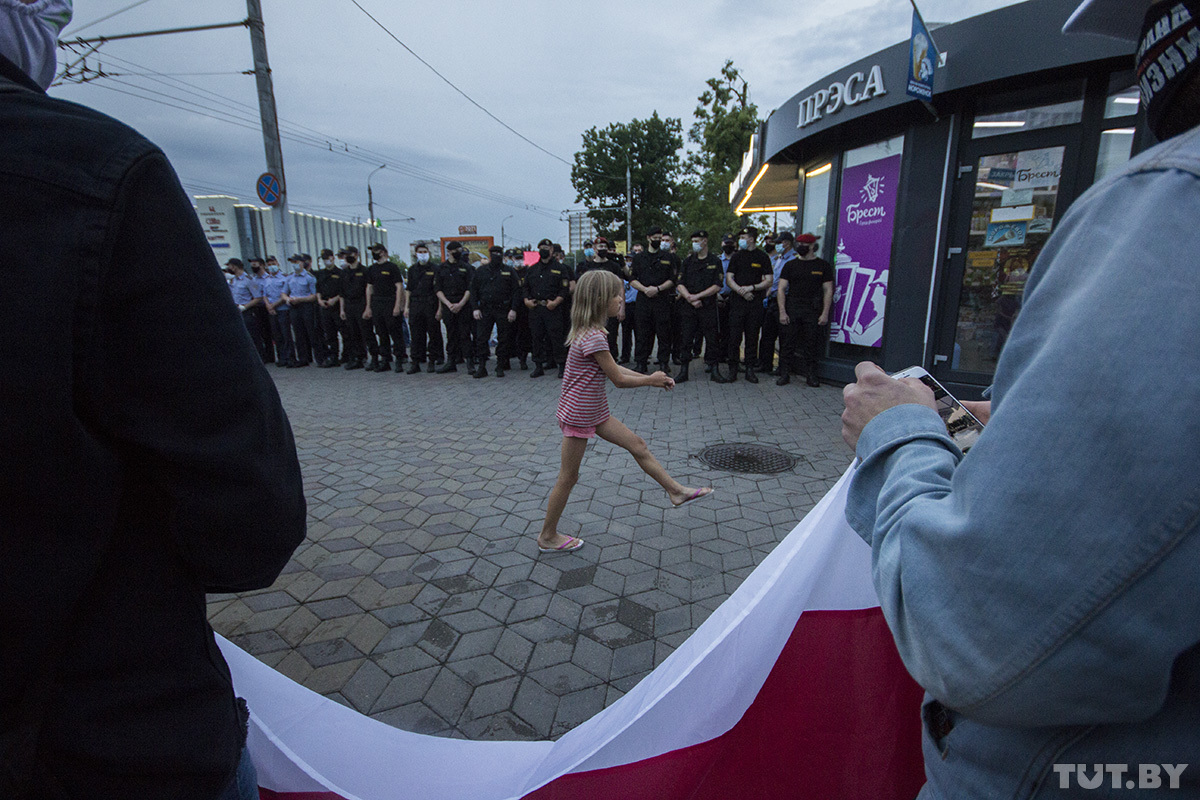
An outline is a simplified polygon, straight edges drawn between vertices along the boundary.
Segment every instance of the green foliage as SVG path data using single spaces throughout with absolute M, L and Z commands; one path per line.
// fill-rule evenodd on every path
M 575 153 L 571 174 L 572 183 L 577 192 L 576 202 L 584 203 L 600 234 L 620 240 L 626 239 L 626 166 L 631 171 L 634 241 L 640 241 L 649 227 L 657 225 L 667 228 L 677 225 L 677 177 L 681 171 L 682 123 L 678 118 L 661 118 L 655 111 L 650 118 L 623 123 L 613 123 L 602 129 L 594 127 L 584 133 L 582 149 Z
M 706 81 L 707 88 L 699 97 L 688 139 L 696 148 L 689 153 L 684 164 L 684 177 L 680 186 L 679 216 L 692 229 L 709 230 L 712 246 L 716 246 L 718 237 L 725 233 L 735 233 L 741 227 L 753 221 L 746 216 L 738 217 L 729 204 L 728 186 L 736 176 L 753 134 L 757 131 L 759 123 L 757 106 L 749 101 L 748 85 L 731 60 L 726 60 L 719 76 Z M 761 227 L 768 226 L 764 215 L 753 222 Z

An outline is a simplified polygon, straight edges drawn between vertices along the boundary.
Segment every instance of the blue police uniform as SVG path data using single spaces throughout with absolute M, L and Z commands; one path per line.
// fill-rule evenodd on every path
M 318 363 L 325 361 L 325 343 L 317 333 L 317 325 L 316 302 L 314 301 L 295 304 L 290 306 L 289 314 L 293 332 L 297 367 L 306 366 L 311 363 L 315 350 Z M 293 298 L 316 296 L 316 277 L 310 272 L 303 269 L 285 277 L 286 293 Z
M 289 307 L 284 303 L 280 303 L 283 294 L 287 292 L 287 277 L 279 273 L 271 273 L 262 279 L 262 290 L 264 299 L 271 304 L 279 303 L 274 309 L 274 314 L 270 315 L 270 325 L 276 351 L 276 366 L 288 366 L 295 361 L 290 321 Z
M 229 286 L 233 300 L 240 307 L 252 302 L 256 299 L 262 297 L 262 292 L 257 282 L 247 274 L 243 274 L 233 278 L 229 282 Z M 265 351 L 258 316 L 258 306 L 241 309 L 242 320 L 261 359 L 265 360 Z

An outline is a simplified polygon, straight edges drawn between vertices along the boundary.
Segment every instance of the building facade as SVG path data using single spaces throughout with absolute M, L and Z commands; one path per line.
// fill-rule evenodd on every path
M 952 390 L 970 399 L 991 383 L 998 355 L 1020 310 L 1024 282 L 1043 245 L 1069 205 L 1086 189 L 1153 142 L 1141 120 L 1131 45 L 1099 37 L 1062 35 L 1061 29 L 1078 0 L 1032 0 L 932 30 L 946 64 L 937 73 L 932 102 L 923 102 L 905 93 L 913 58 L 908 40 L 873 54 L 799 91 L 761 126 L 731 191 L 731 203 L 741 212 L 795 211 L 798 231 L 821 235 L 821 255 L 836 266 L 835 301 L 822 377 L 850 382 L 856 362 L 871 359 L 890 371 L 921 364 Z
M 282 265 L 293 253 L 277 253 L 273 209 L 238 203 L 234 196 L 194 196 L 195 210 L 219 264 L 223 264 L 233 256 L 247 262 L 249 258 L 275 255 Z M 364 256 L 370 245 L 378 242 L 388 246 L 387 230 L 367 224 L 354 223 L 288 211 L 293 237 L 298 252 L 310 254 L 316 263 L 321 249 L 328 248 L 335 251 L 344 246 L 355 245 Z

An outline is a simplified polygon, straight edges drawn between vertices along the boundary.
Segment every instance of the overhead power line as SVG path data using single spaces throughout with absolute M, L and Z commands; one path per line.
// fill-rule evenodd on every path
M 422 167 L 393 159 L 385 154 L 355 145 L 300 124 L 286 121 L 280 118 L 281 137 L 299 144 L 334 153 L 364 163 L 386 162 L 388 166 L 398 172 L 441 187 L 495 202 L 520 208 L 552 219 L 557 217 L 552 210 L 472 184 L 445 176 Z M 146 71 L 145 77 L 169 90 L 164 92 L 129 81 L 123 81 L 108 72 L 101 75 L 116 83 L 154 96 L 148 96 L 101 83 L 91 83 L 103 88 L 250 130 L 258 130 L 258 126 L 248 122 L 227 108 L 211 105 L 214 101 L 255 111 L 249 105 L 126 59 L 110 56 L 110 60 Z M 197 99 L 189 99 L 170 92 L 182 92 Z
M 519 138 L 545 154 L 568 166 L 573 166 L 572 162 L 566 160 L 543 147 L 519 132 L 494 114 L 447 78 L 400 39 L 356 0 L 349 0 L 390 37 L 459 94 L 489 117 Z
M 72 28 L 72 33 L 77 33 L 88 28 L 119 15 L 125 12 L 149 2 L 151 0 L 139 0 L 133 3 L 83 25 Z

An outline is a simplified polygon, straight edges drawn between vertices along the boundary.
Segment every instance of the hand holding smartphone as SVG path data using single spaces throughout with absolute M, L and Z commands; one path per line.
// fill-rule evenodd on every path
M 936 408 L 944 423 L 951 438 L 964 454 L 975 444 L 984 428 L 984 424 L 970 412 L 923 368 L 914 366 L 891 375 L 893 379 L 912 378 L 919 380 L 933 391 Z

